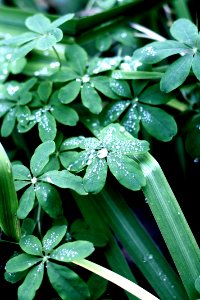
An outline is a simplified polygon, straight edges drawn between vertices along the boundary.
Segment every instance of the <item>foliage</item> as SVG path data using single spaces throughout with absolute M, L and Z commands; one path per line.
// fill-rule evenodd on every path
M 0 223 L 2 232 L 1 247 L 13 247 L 11 255 L 4 264 L 4 281 L 15 288 L 15 298 L 27 300 L 38 299 L 46 286 L 53 286 L 51 298 L 58 296 L 63 300 L 106 299 L 125 299 L 198 300 L 200 296 L 200 253 L 194 224 L 190 226 L 189 213 L 185 213 L 184 204 L 177 200 L 173 192 L 173 170 L 177 170 L 182 179 L 181 188 L 187 175 L 189 162 L 200 163 L 200 106 L 199 102 L 200 58 L 199 31 L 194 22 L 192 1 L 132 1 L 77 1 L 76 5 L 69 0 L 68 7 L 69 13 L 61 8 L 59 3 L 52 1 L 51 7 L 41 5 L 39 1 L 16 1 L 4 1 L 0 6 L 0 132 L 1 136 L 0 153 Z M 146 215 L 137 212 L 137 202 L 141 202 L 144 195 L 146 205 L 141 207 L 150 217 L 150 223 L 146 225 Z M 168 182 L 162 169 L 168 164 L 168 159 L 173 159 Z M 156 160 L 163 151 L 164 158 L 160 163 Z M 161 241 L 156 240 L 153 231 L 157 232 Z

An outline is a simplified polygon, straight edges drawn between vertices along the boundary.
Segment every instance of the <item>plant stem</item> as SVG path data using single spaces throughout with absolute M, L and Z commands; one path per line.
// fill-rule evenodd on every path
M 199 248 L 181 209 L 171 189 L 161 168 L 156 160 L 149 154 L 136 158 L 146 178 L 146 184 L 142 189 L 145 196 L 148 199 L 148 203 L 154 217 L 161 232 L 180 276 L 190 299 L 194 299 L 199 295 L 194 286 L 194 283 L 200 273 L 200 253 Z
M 82 267 L 110 281 L 134 295 L 139 299 L 144 300 L 158 300 L 160 299 L 156 297 L 139 286 L 131 281 L 112 271 L 108 269 L 90 261 L 85 259 L 82 260 L 76 261 L 73 262 L 73 263 Z

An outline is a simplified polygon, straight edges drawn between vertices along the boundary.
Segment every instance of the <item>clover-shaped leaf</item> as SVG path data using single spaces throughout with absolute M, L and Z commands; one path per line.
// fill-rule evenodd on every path
M 68 139 L 63 142 L 63 149 L 73 149 L 80 148 L 85 150 L 76 153 L 78 155 L 70 157 L 72 161 L 68 160 L 68 170 L 75 172 L 79 172 L 85 169 L 87 169 L 83 178 L 83 186 L 87 192 L 96 193 L 100 192 L 105 184 L 108 166 L 110 170 L 120 183 L 131 190 L 139 190 L 146 183 L 143 175 L 137 164 L 133 159 L 134 156 L 140 155 L 148 151 L 148 142 L 139 140 L 133 137 L 122 127 L 118 124 L 110 124 L 99 132 L 98 138 L 91 138 L 77 137 Z
M 153 42 L 141 48 L 136 50 L 133 55 L 133 59 L 136 59 L 142 63 L 151 64 L 157 63 L 166 58 L 172 55 L 180 54 L 182 57 L 173 62 L 169 67 L 162 77 L 160 84 L 160 87 L 162 91 L 167 93 L 175 89 L 184 83 L 189 74 L 191 69 L 199 81 L 200 79 L 200 70 L 199 66 L 200 58 L 200 54 L 199 35 L 197 27 L 189 20 L 184 18 L 180 18 L 173 23 L 170 29 L 170 33 L 175 40 L 167 40 L 159 42 Z
M 56 28 L 73 18 L 74 14 L 68 14 L 63 16 L 52 22 L 45 16 L 40 13 L 34 15 L 29 17 L 25 21 L 25 25 L 31 32 L 26 32 L 20 35 L 9 38 L 2 41 L 1 44 L 7 45 L 18 46 L 12 55 L 12 60 L 16 60 L 20 59 L 25 56 L 34 49 L 43 50 L 41 51 L 47 50 L 55 46 L 55 44 L 61 41 L 63 37 L 62 29 Z

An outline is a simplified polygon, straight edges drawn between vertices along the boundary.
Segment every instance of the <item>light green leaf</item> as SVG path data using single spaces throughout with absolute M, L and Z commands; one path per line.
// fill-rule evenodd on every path
M 50 79 L 54 82 L 63 82 L 65 83 L 72 80 L 76 79 L 78 75 L 77 74 L 75 71 L 70 68 L 63 66 L 65 67 L 61 67 L 61 69 L 59 69 L 56 73 L 51 76 L 50 75 Z
M 85 167 L 86 166 L 87 166 L 91 159 L 93 159 L 95 151 L 93 150 L 84 150 L 86 151 L 77 152 L 77 155 L 73 154 L 71 163 L 69 165 L 67 168 L 69 170 L 73 172 L 78 172 L 82 171 Z
M 76 80 L 69 83 L 63 87 L 59 90 L 58 97 L 61 102 L 65 104 L 72 102 L 75 98 L 76 99 L 80 91 L 81 87 L 81 81 L 76 81 Z
M 50 254 L 50 258 L 60 261 L 65 262 L 70 262 L 80 260 L 90 255 L 94 250 L 93 244 L 87 241 L 77 241 L 73 242 L 69 242 L 64 244 L 60 246 L 51 252 L 53 253 Z
M 173 37 L 180 42 L 192 46 L 197 47 L 198 32 L 198 28 L 189 20 L 184 18 L 177 19 L 179 20 L 174 21 L 170 29 L 170 32 Z
M 60 196 L 60 195 L 56 189 L 52 185 L 42 182 L 44 183 L 38 183 L 37 185 L 36 192 L 36 196 L 38 200 L 39 203 L 45 212 L 51 217 L 55 219 L 62 215 L 63 211 L 62 206 L 62 202 Z
M 194 74 L 200 82 L 200 54 L 198 51 L 194 56 L 194 58 L 192 64 L 192 70 Z
M 95 194 L 100 192 L 104 186 L 106 181 L 107 173 L 107 164 L 105 159 L 97 158 L 99 157 L 95 157 L 92 159 L 92 163 L 87 167 L 86 172 L 83 178 L 83 185 L 85 190 L 89 193 L 93 193 Z
M 140 115 L 141 117 L 141 121 L 144 127 L 147 131 L 147 132 L 153 136 L 157 139 L 163 141 L 169 141 L 176 135 L 177 131 L 177 126 L 175 121 L 173 117 L 163 110 L 159 108 L 145 105 L 140 105 L 139 108 Z
M 24 271 L 25 270 L 29 268 L 35 264 L 42 260 L 42 258 L 37 258 L 32 255 L 26 254 L 20 254 L 10 259 L 6 264 L 6 271 L 11 273 Z
M 129 83 L 123 80 L 117 80 L 112 78 L 110 81 L 110 86 L 113 92 L 120 96 L 120 97 L 131 98 L 132 96 L 129 84 L 127 84 Z
M 62 188 L 67 188 L 72 189 L 78 193 L 83 195 L 88 194 L 83 190 L 82 178 L 73 174 L 66 170 L 62 170 L 64 171 L 50 171 L 40 176 L 40 180 L 44 181 Z
M 67 230 L 67 226 L 65 225 L 56 225 L 58 226 L 54 226 L 48 230 L 43 238 L 43 248 L 46 253 L 50 253 L 52 250 L 54 248 L 59 244 L 65 235 Z
M 112 70 L 116 68 L 119 64 L 121 62 L 121 58 L 120 56 L 117 56 L 113 57 L 106 57 L 102 58 L 96 57 L 91 60 L 89 66 L 88 70 L 88 74 L 98 74 L 103 72 Z
M 61 152 L 59 155 L 59 158 L 62 165 L 65 169 L 68 169 L 69 165 L 73 164 L 74 161 L 76 161 L 79 155 L 79 153 L 74 151 L 69 151 L 65 152 Z
M 57 132 L 56 122 L 53 116 L 47 111 L 48 112 L 43 113 L 41 117 L 41 119 L 38 125 L 39 135 L 41 139 L 44 143 L 46 141 L 50 141 L 54 140 L 55 137 Z
M 61 105 L 57 104 L 59 105 L 54 106 L 52 112 L 52 114 L 57 121 L 62 124 L 70 126 L 75 126 L 77 123 L 79 119 L 79 117 L 77 113 L 74 109 L 64 105 L 60 104 Z
M 67 14 L 60 17 L 51 23 L 50 27 L 53 28 L 59 27 L 61 25 L 70 20 L 74 17 L 74 14 L 72 13 L 68 14 Z
M 35 45 L 35 48 L 39 50 L 44 51 L 49 49 L 55 45 L 57 41 L 57 40 L 53 35 L 49 35 L 47 36 L 43 36 L 37 39 L 37 41 Z M 62 35 L 61 38 L 62 40 Z
M 120 155 L 117 153 L 110 153 L 107 158 L 107 162 L 111 172 L 116 178 L 119 182 L 121 184 L 127 188 L 134 191 L 140 190 L 142 186 L 144 186 L 146 182 L 145 183 L 145 178 L 138 164 L 132 159 L 124 155 Z
M 18 291 L 18 300 L 33 300 L 35 296 L 36 292 L 40 287 L 41 286 L 44 274 L 44 264 L 43 262 L 36 266 L 30 270 L 22 284 L 19 286 Z
M 16 180 L 14 183 L 15 185 L 15 190 L 18 191 L 26 186 L 30 184 L 30 181 L 23 181 L 19 180 L 21 181 Z
M 90 83 L 84 83 L 81 90 L 81 97 L 83 105 L 88 108 L 91 112 L 95 114 L 99 114 L 101 112 L 102 108 L 102 102 L 101 98 L 94 88 L 92 87 Z
M 79 137 L 75 137 L 69 138 L 63 141 L 63 142 L 60 148 L 61 151 L 69 150 L 77 148 L 82 148 L 82 144 L 84 140 L 85 141 L 86 138 L 83 136 L 77 136 Z
M 31 175 L 29 169 L 23 165 L 21 164 L 15 164 L 13 165 L 12 166 L 13 176 L 16 181 L 16 179 L 19 180 L 29 180 L 30 183 L 30 181 Z
M 51 23 L 49 19 L 42 14 L 40 13 L 34 15 L 29 17 L 25 20 L 25 24 L 28 29 L 34 32 L 36 32 L 40 34 L 45 34 L 50 28 Z
M 17 211 L 17 215 L 19 219 L 23 219 L 27 217 L 27 216 L 33 208 L 35 200 L 35 193 L 33 185 L 29 186 L 22 195 L 20 199 L 19 206 Z
M 24 33 L 23 33 L 19 35 L 13 36 L 7 39 L 3 40 L 1 40 L 1 43 L 5 45 L 11 45 L 20 46 L 31 41 L 31 40 L 36 39 L 39 35 L 35 33 L 31 32 L 26 32 Z
M 48 262 L 47 267 L 47 273 L 50 281 L 53 287 L 61 298 L 67 300 L 73 299 L 74 300 L 84 300 L 89 299 L 90 294 L 88 288 L 86 284 L 75 272 L 71 270 L 66 267 L 50 262 Z
M 48 163 L 50 155 L 54 153 L 55 151 L 55 142 L 51 141 L 46 141 L 41 144 L 36 148 L 34 153 L 31 159 L 30 163 L 30 167 L 33 174 L 35 176 L 39 175 L 44 167 Z
M 27 43 L 19 48 L 16 49 L 13 54 L 11 58 L 11 62 L 12 61 L 18 60 L 23 58 L 30 52 L 35 48 L 37 41 L 38 40 L 34 40 L 32 41 L 31 41 Z
M 193 58 L 193 54 L 188 54 L 181 57 L 171 64 L 168 68 L 166 72 L 162 77 L 161 81 L 160 82 L 160 88 L 162 92 L 168 93 L 180 86 L 186 79 L 188 77 L 192 64 Z
M 1 128 L 1 136 L 3 137 L 7 137 L 11 134 L 14 129 L 16 121 L 16 109 L 10 109 L 6 114 L 4 117 Z
M 84 75 L 86 66 L 88 60 L 88 56 L 86 51 L 81 47 L 77 44 L 67 44 L 65 50 L 65 56 L 68 63 L 72 68 L 75 71 L 80 75 Z
M 22 58 L 15 61 L 12 61 L 9 65 L 10 72 L 13 74 L 17 74 L 21 73 L 25 66 L 26 66 L 27 62 L 26 58 Z
M 39 256 L 42 256 L 42 245 L 40 241 L 36 236 L 32 235 L 26 235 L 20 239 L 19 244 L 23 251 L 27 253 L 28 254 Z
M 182 53 L 187 53 L 191 50 L 187 46 L 179 42 L 171 40 L 165 40 L 167 41 L 158 42 L 154 42 L 150 43 L 143 47 L 136 50 L 133 54 L 133 55 L 132 59 L 137 60 L 143 63 L 149 64 L 153 64 L 161 61 L 169 56 Z
M 1 99 L 0 104 L 0 117 L 2 117 L 8 110 L 9 112 L 9 109 L 14 105 L 11 103 L 6 101 L 2 101 Z

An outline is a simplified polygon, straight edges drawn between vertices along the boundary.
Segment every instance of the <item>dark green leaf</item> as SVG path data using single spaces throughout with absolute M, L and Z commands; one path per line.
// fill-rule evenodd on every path
M 4 117 L 1 128 L 1 136 L 3 137 L 7 137 L 11 134 L 14 129 L 16 121 L 16 109 L 10 109 L 6 114 Z
M 169 93 L 167 94 L 161 91 L 160 92 L 160 88 L 159 84 L 154 84 L 143 91 L 141 95 L 139 97 L 139 101 L 145 103 L 153 105 L 157 105 L 166 103 L 171 100 L 173 96 L 170 94 Z
M 110 77 L 106 76 L 96 76 L 91 78 L 91 82 L 94 86 L 96 89 L 109 98 L 116 100 L 120 99 L 120 98 L 117 94 L 113 92 L 110 86 Z
M 53 107 L 52 114 L 57 121 L 62 124 L 70 126 L 75 126 L 77 123 L 79 119 L 79 117 L 77 113 L 74 109 L 61 104 L 59 105 L 58 103 L 58 105 Z
M 91 112 L 95 114 L 99 114 L 101 112 L 102 108 L 102 101 L 99 95 L 96 91 L 91 85 L 90 83 L 84 83 L 81 90 L 81 97 L 83 105 L 88 108 Z
M 91 296 L 91 300 L 96 300 L 98 299 L 106 292 L 108 284 L 108 281 L 103 278 L 99 276 L 94 273 L 92 273 L 92 274 L 87 282 L 90 292 Z
M 113 92 L 122 97 L 128 98 L 132 98 L 130 87 L 128 83 L 126 81 L 122 80 L 111 79 L 110 82 L 110 86 Z
M 36 196 L 38 200 L 39 203 L 45 212 L 51 217 L 55 219 L 62 215 L 63 211 L 62 206 L 62 202 L 60 196 L 60 195 L 56 189 L 51 185 L 47 183 L 38 183 L 37 185 L 36 192 Z
M 107 126 L 107 125 L 116 121 L 126 109 L 130 104 L 130 101 L 118 101 L 116 102 L 107 104 L 103 110 L 100 116 L 100 120 L 101 120 L 103 126 Z
M 81 47 L 77 44 L 71 44 L 73 45 L 67 44 L 65 50 L 65 56 L 67 61 L 72 68 L 73 69 L 80 75 L 84 75 L 86 66 L 88 59 L 88 57 L 86 51 Z
M 50 81 L 43 81 L 45 82 L 41 82 L 37 90 L 39 96 L 42 101 L 46 102 L 51 94 L 52 90 L 52 82 Z
M 42 260 L 42 258 L 37 258 L 34 256 L 27 254 L 20 254 L 10 259 L 6 264 L 6 271 L 11 273 L 24 271 L 25 270 L 29 268 L 35 264 Z
M 166 72 L 162 77 L 161 81 L 160 82 L 160 88 L 162 92 L 168 93 L 180 86 L 186 79 L 188 77 L 192 64 L 193 58 L 193 54 L 187 54 L 178 59 L 169 66 Z
M 65 104 L 72 102 L 75 98 L 76 99 L 80 91 L 81 87 L 81 79 L 80 81 L 76 81 L 76 80 L 69 83 L 63 87 L 59 90 L 58 97 L 61 102 Z
M 111 36 L 107 33 L 106 33 L 102 35 L 101 35 L 98 37 L 97 38 L 95 42 L 95 45 L 97 49 L 101 52 L 107 51 L 110 47 L 112 44 L 112 40 Z
M 47 141 L 51 141 L 54 140 L 55 137 L 57 132 L 56 122 L 54 118 L 49 112 L 46 112 L 42 114 L 41 119 L 38 125 L 39 133 L 39 135 L 41 139 L 43 142 Z
M 120 123 L 126 130 L 136 138 L 138 137 L 138 133 L 140 128 L 140 117 L 138 113 L 137 106 L 138 105 L 132 104 L 128 111 L 123 118 Z
M 6 272 L 5 271 L 4 276 L 5 280 L 11 283 L 15 283 L 21 280 L 26 276 L 27 272 L 28 271 L 23 271 L 21 272 L 12 273 Z
M 17 211 L 17 215 L 19 219 L 23 219 L 27 217 L 27 216 L 33 208 L 35 200 L 35 193 L 33 185 L 29 186 L 22 195 L 20 199 L 19 206 Z
M 62 299 L 65 300 L 84 300 L 89 299 L 89 291 L 87 286 L 81 278 L 74 272 L 66 267 L 50 262 L 48 262 L 47 267 L 47 273 L 50 281 L 53 287 L 57 292 Z
M 65 225 L 56 225 L 58 226 L 54 226 L 48 230 L 43 238 L 43 248 L 46 253 L 50 253 L 54 247 L 58 245 L 61 241 L 65 235 L 67 230 L 67 226 Z
M 44 273 L 44 264 L 43 262 L 36 266 L 30 270 L 22 284 L 19 286 L 18 291 L 18 299 L 21 300 L 30 300 L 34 299 L 36 292 L 39 288 L 42 282 Z

